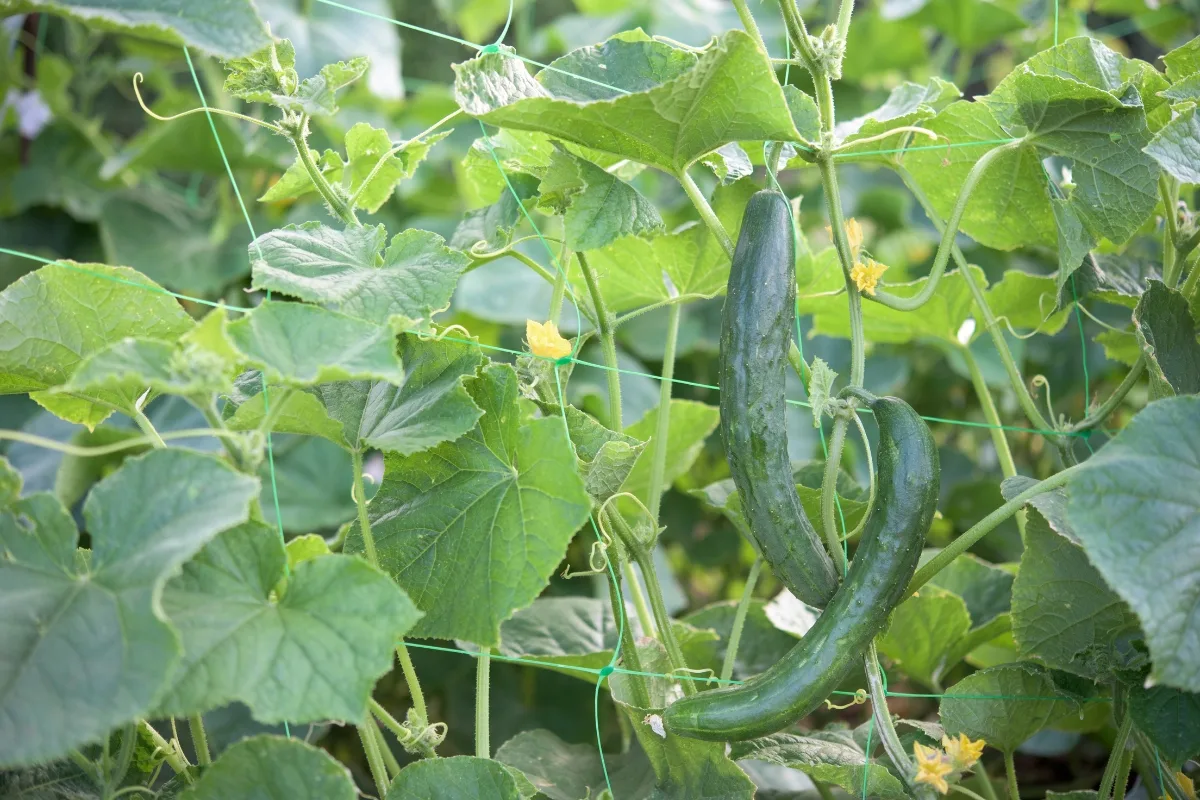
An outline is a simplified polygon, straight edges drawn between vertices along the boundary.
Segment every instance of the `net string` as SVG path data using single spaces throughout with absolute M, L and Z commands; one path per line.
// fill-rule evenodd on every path
M 537 659 L 510 657 L 493 653 L 490 657 L 494 660 L 534 666 L 544 666 L 559 670 L 582 672 L 596 675 L 601 679 L 597 681 L 596 696 L 596 730 L 598 748 L 600 745 L 599 708 L 599 693 L 604 679 L 613 674 L 621 674 L 677 680 L 702 681 L 708 683 L 726 683 L 735 685 L 742 682 L 736 680 L 722 681 L 717 678 L 627 670 L 619 666 L 621 637 L 626 623 L 624 604 L 619 581 L 613 570 L 611 563 L 606 559 L 608 573 L 621 600 L 619 627 L 620 634 L 611 660 L 608 665 L 600 669 L 541 661 Z M 493 45 L 480 45 L 437 31 L 369 12 L 331 0 L 317 0 L 323 4 L 377 19 L 412 30 L 455 42 L 484 53 L 501 53 L 537 67 L 563 73 L 584 81 L 599 85 L 622 94 L 629 92 L 584 76 L 576 75 L 499 48 L 503 35 Z M 245 313 L 253 310 L 177 293 L 158 286 L 148 285 L 88 270 L 79 266 L 51 260 L 18 251 L 0 247 L 0 252 L 13 256 L 29 258 L 46 264 L 55 263 L 100 278 L 171 296 L 178 299 L 237 313 Z M 947 148 L 1003 144 L 1014 139 L 996 139 L 998 140 L 896 148 L 884 150 L 862 151 L 850 151 L 839 154 L 842 158 L 899 153 L 915 150 L 933 150 Z M 1047 435 L 1067 435 L 1087 438 L 1087 432 L 1069 434 L 1059 431 L 1046 431 L 1019 426 L 992 425 L 988 423 L 924 416 L 925 421 L 987 429 L 996 428 L 1009 431 Z M 559 274 L 563 273 L 562 266 L 525 207 L 505 173 L 501 164 L 488 139 L 486 131 L 481 122 L 486 144 L 525 219 L 532 225 L 539 239 L 546 248 L 552 263 Z M 1049 697 L 1005 695 L 957 695 L 893 692 L 885 688 L 885 696 L 938 699 L 948 697 L 963 699 L 998 700 L 1065 700 L 1062 696 Z M 247 224 L 254 236 L 253 226 L 210 114 L 208 118 L 221 156 Z M 524 356 L 530 356 L 525 352 L 481 343 L 471 339 L 446 336 L 448 340 L 456 341 L 486 350 Z M 602 370 L 613 369 L 608 366 L 578 359 L 578 342 L 576 351 L 562 359 L 545 359 L 559 364 L 574 363 Z M 283 536 L 282 523 L 278 510 L 278 493 L 275 485 L 274 464 L 270 449 L 270 438 L 268 433 L 268 460 L 279 531 Z M 443 647 L 408 641 L 409 646 L 423 649 L 466 654 L 478 658 L 481 654 L 456 648 Z M 184 53 L 202 103 L 205 102 L 202 89 L 186 47 Z M 672 378 L 671 383 L 718 391 L 718 386 Z M 556 386 L 565 425 L 566 421 L 565 413 L 566 403 L 557 369 L 555 370 Z M 647 373 L 617 368 L 616 372 L 654 379 L 661 381 L 662 377 Z M 1076 702 L 1111 702 L 1111 697 L 1090 697 L 1086 698 L 1074 698 Z M 1055 0 L 1055 44 L 1058 38 L 1058 0 Z M 1086 338 L 1080 318 L 1079 323 L 1081 340 L 1086 346 Z M 789 404 L 810 407 L 805 401 L 789 400 Z M 605 766 L 604 775 L 611 795 L 611 783 Z M 837 691 L 833 695 L 852 696 L 856 693 Z M 578 320 L 580 312 L 578 304 L 572 294 Z M 593 528 L 599 536 L 594 518 L 589 518 Z M 864 774 L 864 797 L 867 787 L 867 775 Z M 604 766 L 604 752 L 600 746 L 600 758 Z M 266 402 L 267 387 L 264 382 L 263 393 Z M 570 281 L 566 281 L 567 292 L 571 291 Z M 779 186 L 772 171 L 771 178 Z M 868 728 L 868 743 L 872 731 Z M 1087 377 L 1085 364 L 1085 382 L 1089 382 Z M 268 300 L 272 294 L 267 291 Z M 512 7 L 510 2 L 510 20 Z

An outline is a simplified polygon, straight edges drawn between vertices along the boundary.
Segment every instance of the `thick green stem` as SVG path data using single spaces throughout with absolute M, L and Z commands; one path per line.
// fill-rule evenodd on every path
M 417 751 L 425 758 L 436 758 L 437 754 L 428 742 L 421 741 L 419 737 L 393 717 L 386 709 L 372 698 L 369 702 L 370 710 L 377 720 L 390 730 L 404 748 L 410 752 Z
M 389 783 L 385 765 L 378 745 L 378 741 L 371 727 L 365 723 L 357 726 L 357 729 L 377 792 L 379 798 L 385 797 L 388 791 Z
M 558 325 L 560 319 L 567 286 L 567 275 L 571 253 L 564 240 L 560 247 L 560 252 L 558 262 L 559 267 L 553 286 L 552 295 L 547 315 L 547 319 Z
M 589 293 L 596 316 L 596 321 L 606 367 L 606 376 L 609 399 L 610 428 L 618 432 L 623 429 L 621 393 L 613 318 L 608 311 L 595 273 L 584 254 L 580 251 L 577 256 Z
M 811 379 L 811 371 L 805 362 L 795 342 L 790 343 L 788 358 L 790 364 L 806 389 L 810 385 Z
M 71 749 L 68 753 L 68 758 L 94 783 L 99 785 L 103 782 L 101 776 L 102 770 L 98 765 L 90 760 L 79 751 L 75 749 Z
M 977 763 L 975 770 L 975 782 L 979 786 L 984 797 L 988 800 L 999 800 L 996 792 L 995 787 L 984 763 L 981 761 Z
M 789 37 L 798 55 L 815 78 L 820 68 L 805 25 L 794 0 L 783 0 L 780 4 Z
M 653 448 L 648 493 L 648 510 L 653 521 L 657 524 L 661 503 L 661 496 L 665 489 L 664 485 L 666 460 L 668 452 L 672 385 L 682 307 L 677 305 L 669 308 L 660 387 L 660 396 L 654 436 L 651 444 Z
M 1038 483 L 1011 499 L 989 514 L 944 548 L 917 571 L 906 590 L 905 597 L 910 596 L 916 592 L 935 575 L 1026 504 L 1031 499 L 1066 484 L 1082 467 L 1074 465 Z
M 860 293 L 850 275 L 854 260 L 845 229 L 844 219 L 835 167 L 831 159 L 823 155 L 818 158 L 833 238 L 843 270 L 848 297 L 851 346 L 852 347 L 850 385 L 859 387 L 863 385 L 865 366 L 865 339 L 862 317 L 862 302 Z M 829 113 L 832 114 L 832 95 L 829 99 Z M 829 85 L 827 80 L 817 85 Z
M 1168 768 L 1163 768 L 1157 750 L 1140 730 L 1135 727 L 1132 736 L 1141 761 L 1151 765 L 1156 765 L 1157 769 L 1152 775 L 1162 783 L 1162 791 L 1159 796 L 1168 797 L 1172 800 L 1191 800 L 1189 793 L 1184 791 L 1172 770 Z M 1150 777 L 1143 774 L 1143 779 Z M 1151 781 L 1147 780 L 1148 784 L 1152 785 Z
M 1180 258 L 1177 247 L 1178 237 L 1177 220 L 1178 184 L 1164 173 L 1159 178 L 1158 184 L 1160 198 L 1164 205 L 1163 278 L 1164 284 L 1169 288 L 1174 288 L 1178 280 L 1184 259 Z
M 854 0 L 841 0 L 838 13 L 836 29 L 838 41 L 844 46 L 847 38 L 854 6 Z
M 646 597 L 636 573 L 629 562 L 624 562 L 623 577 L 628 586 L 634 603 L 635 612 L 645 636 L 657 636 L 657 631 L 654 619 L 647 603 Z
M 823 474 L 821 489 L 821 510 L 822 528 L 830 555 L 835 564 L 841 564 L 841 573 L 845 576 L 848 566 L 845 551 L 837 524 L 836 513 L 837 498 L 836 489 L 841 457 L 844 447 L 848 425 L 846 417 L 839 415 L 834 421 Z
M 686 679 L 687 664 L 677 638 L 665 604 L 650 552 L 631 547 L 633 556 L 645 581 L 647 594 L 659 634 L 660 639 L 664 645 L 673 671 L 685 678 L 681 681 L 685 695 L 695 694 L 697 690 L 693 681 Z
M 491 757 L 490 744 L 490 648 L 483 648 L 476 662 L 477 669 L 476 680 L 475 732 L 476 756 L 485 759 Z
M 1004 751 L 1004 759 L 1006 771 L 1008 796 L 1010 800 L 1020 800 L 1019 789 L 1017 779 L 1013 751 Z
M 756 22 L 747 5 L 746 0 L 733 0 L 733 4 L 744 28 L 755 40 L 765 54 L 768 50 L 760 30 Z
M 685 167 L 679 172 L 677 177 L 689 198 L 704 222 L 717 239 L 730 258 L 732 258 L 734 251 L 734 244 L 731 238 L 709 203 Z
M 954 245 L 951 252 L 956 263 L 963 275 L 976 307 L 999 355 L 1022 408 L 1032 425 L 1040 431 L 1050 431 L 1054 429 L 1037 408 L 1013 357 L 1000 325 L 981 290 L 976 282 L 965 258 L 958 246 Z M 923 191 L 905 168 L 899 167 L 897 171 L 903 182 L 914 196 L 936 229 L 945 232 L 945 225 Z M 1058 436 L 1052 440 L 1057 444 Z
M 372 715 L 368 715 L 367 720 L 367 724 L 371 729 L 376 741 L 377 747 L 383 759 L 386 768 L 389 781 L 393 780 L 400 771 L 401 768 L 387 741 L 385 736 Z
M 728 639 L 720 676 L 721 681 L 729 681 L 732 677 L 738 651 L 746 617 L 752 600 L 754 591 L 763 563 L 762 555 L 756 557 L 750 569 L 743 592 L 738 604 Z
M 903 778 L 910 791 L 916 794 L 919 788 L 913 780 L 916 770 L 912 760 L 906 752 L 893 725 L 888 706 L 875 644 L 872 642 L 868 647 L 864 659 L 864 664 L 873 711 L 873 718 L 885 751 L 893 765 Z
M 1067 433 L 1076 433 L 1092 429 L 1102 424 L 1120 405 L 1128 393 L 1136 384 L 1145 370 L 1146 364 L 1144 357 L 1140 355 L 1121 383 L 1114 391 L 1110 397 L 1093 412 L 1088 414 L 1085 419 L 1066 428 Z
M 211 763 L 211 755 L 202 716 L 197 714 L 188 717 L 189 730 L 192 738 L 198 764 L 204 766 Z
M 128 724 L 121 730 L 121 743 L 113 768 L 106 777 L 106 790 L 110 790 L 120 785 L 128 771 L 134 751 L 138 734 L 134 724 Z
M 618 622 L 620 629 L 621 658 L 628 671 L 639 673 L 643 672 L 631 626 L 625 618 L 625 611 L 616 580 L 607 581 L 614 618 L 618 620 L 625 620 L 625 625 Z M 633 702 L 640 708 L 650 708 L 650 703 L 644 676 L 640 675 L 624 675 L 631 690 Z M 617 551 L 620 547 L 610 548 L 610 564 L 616 576 L 623 573 L 623 560 Z
M 1013 477 L 1017 474 L 1015 462 L 997 409 L 979 365 L 969 347 L 964 345 L 960 347 L 960 352 L 967 365 L 973 385 L 986 420 L 990 426 L 989 432 L 1005 479 Z M 1024 534 L 1025 524 L 1025 515 L 1023 511 L 1018 511 L 1016 517 L 1021 533 Z
M 428 724 L 428 716 L 425 698 L 409 652 L 402 640 L 397 646 L 396 651 L 413 704 L 413 709 L 421 724 Z
M 308 149 L 307 139 L 309 134 L 308 123 L 309 118 L 305 114 L 294 128 L 290 130 L 289 136 L 301 164 L 308 174 L 316 189 L 328 206 L 331 212 L 346 224 L 356 226 L 360 224 L 353 210 L 329 183 L 312 157 L 312 151 Z
M 897 310 L 912 311 L 921 307 L 933 297 L 949 262 L 953 250 L 957 247 L 955 241 L 960 224 L 971 196 L 986 171 L 997 158 L 1023 143 L 1019 140 L 995 147 L 983 155 L 972 167 L 958 193 L 954 207 L 947 223 L 941 225 L 942 237 L 927 281 L 918 293 L 910 297 L 900 297 L 879 289 L 870 299 Z
M 1112 800 L 1113 793 L 1118 774 L 1121 770 L 1121 763 L 1127 754 L 1132 755 L 1132 750 L 1129 746 L 1129 740 L 1132 733 L 1133 719 L 1126 709 L 1120 722 L 1113 746 L 1101 780 L 1098 796 L 1098 800 Z M 1124 794 L 1124 785 L 1122 785 L 1120 794 Z
M 368 562 L 374 567 L 379 568 L 377 553 L 368 515 L 367 501 L 365 495 L 365 485 L 363 479 L 363 458 L 361 449 L 355 448 L 352 453 L 353 488 L 361 534 L 364 545 L 364 552 Z
M 835 800 L 835 796 L 829 786 L 824 782 L 813 779 L 812 781 L 819 797 L 823 800 Z
M 165 443 L 153 425 L 140 408 L 134 407 L 131 412 L 132 418 L 145 435 L 151 440 L 153 447 L 160 449 L 167 448 Z

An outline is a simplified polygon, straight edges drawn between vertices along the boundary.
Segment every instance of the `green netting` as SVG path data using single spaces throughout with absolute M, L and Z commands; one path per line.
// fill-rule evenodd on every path
M 486 657 L 496 661 L 597 675 L 594 709 L 597 744 L 601 763 L 610 794 L 612 790 L 601 740 L 599 717 L 600 692 L 605 679 L 614 674 L 661 678 L 710 684 L 738 684 L 742 681 L 690 674 L 669 674 L 631 670 L 621 667 L 621 644 L 627 622 L 620 580 L 609 559 L 605 558 L 605 568 L 618 602 L 618 639 L 610 662 L 602 669 L 548 662 L 533 658 L 522 658 L 407 641 L 404 646 L 427 650 L 460 654 L 476 658 Z M 332 0 L 316 0 L 322 4 L 459 44 L 481 53 L 500 53 L 539 68 L 553 70 L 625 95 L 629 92 L 585 76 L 575 75 L 499 47 L 512 21 L 513 4 L 510 0 L 508 18 L 500 35 L 494 44 L 480 45 L 452 35 L 367 11 Z M 562 264 L 510 181 L 481 121 L 483 140 L 519 210 L 541 243 L 576 312 L 577 330 L 583 330 L 580 308 Z M 1090 431 L 1070 432 L 929 416 L 922 416 L 929 422 L 973 428 L 1042 435 L 1082 438 L 1091 450 Z M 572 364 L 719 392 L 719 386 L 613 367 L 577 358 L 582 340 L 580 336 L 571 355 L 558 359 L 539 357 L 559 365 Z M 184 47 L 184 54 L 201 102 L 205 109 L 215 141 L 246 223 L 256 239 L 252 222 L 206 102 L 190 53 Z M 75 264 L 62 265 L 87 274 L 163 294 L 185 301 L 238 313 L 250 312 L 251 308 L 233 306 L 171 291 L 161 287 L 97 273 Z M 1016 140 L 1009 138 L 987 141 L 911 146 L 887 149 L 847 151 L 834 156 L 843 159 L 871 155 L 884 155 L 913 151 L 1002 145 Z M 1090 380 L 1087 363 L 1087 340 L 1073 277 L 1071 284 L 1081 345 L 1086 401 L 1090 405 Z M 527 352 L 482 343 L 465 338 L 442 334 L 443 339 L 464 343 L 487 351 L 517 356 L 530 356 Z M 267 450 L 272 495 L 281 538 L 283 533 L 270 436 L 268 431 Z M 84 450 L 13 431 L 4 431 L 2 437 L 48 446 L 55 446 L 64 451 Z M 996 700 L 1056 700 L 1062 697 L 995 695 L 954 695 L 959 699 Z M 942 694 L 888 691 L 884 674 L 884 695 L 888 697 L 940 699 Z M 1096 32 L 1114 35 L 1138 28 L 1136 23 L 1125 21 Z M 554 369 L 557 394 L 565 426 L 567 405 L 558 372 Z M 204 434 L 217 435 L 211 430 L 188 430 L 167 434 L 163 438 L 189 438 Z M 0 246 L 0 253 L 48 263 L 60 263 Z M 1054 0 L 1052 9 L 1055 45 L 1058 41 L 1058 0 Z M 782 192 L 773 164 L 768 164 L 768 178 Z M 869 725 L 866 751 L 870 759 L 874 720 L 873 715 Z M 593 514 L 589 522 L 599 541 L 603 543 L 604 538 Z M 95 453 L 102 449 L 114 451 L 127 447 L 129 443 L 120 443 L 107 448 L 89 448 L 88 452 Z M 1107 697 L 1088 697 L 1077 702 L 1104 703 L 1112 701 Z M 1173 17 L 1159 14 L 1150 23 L 1159 25 Z M 798 313 L 796 329 L 798 347 L 803 347 Z M 810 403 L 799 399 L 789 399 L 788 404 L 809 407 Z M 864 769 L 863 798 L 867 796 L 868 771 Z M 857 697 L 860 693 L 837 691 L 834 695 Z M 269 402 L 265 376 L 262 391 L 265 403 Z M 188 195 L 194 196 L 199 185 L 193 182 Z M 825 435 L 821 429 L 821 444 L 827 455 Z M 40 46 L 46 25 L 40 27 L 38 40 Z M 1174 9 L 1163 9 L 1168 15 L 1181 13 Z M 841 520 L 843 535 L 846 531 L 844 515 Z M 785 65 L 785 83 L 791 66 Z M 1058 190 L 1047 174 L 1052 191 Z M 426 332 L 406 331 L 423 337 Z M 793 234 L 798 235 L 793 218 Z

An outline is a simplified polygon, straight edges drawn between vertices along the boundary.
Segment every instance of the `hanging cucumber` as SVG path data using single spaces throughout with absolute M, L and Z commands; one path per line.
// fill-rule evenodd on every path
M 729 277 L 720 344 L 720 426 L 726 453 L 748 526 L 766 562 L 794 595 L 812 607 L 823 608 L 838 588 L 838 576 L 821 540 L 804 511 L 795 489 L 785 428 L 787 356 L 793 328 L 796 290 L 794 238 L 787 200 L 780 192 L 762 191 L 752 196 L 746 207 Z
M 736 741 L 759 737 L 781 730 L 815 710 L 854 668 L 861 665 L 865 649 L 883 628 L 890 612 L 901 600 L 918 563 L 924 539 L 936 509 L 940 473 L 938 453 L 928 427 L 908 404 L 895 398 L 877 398 L 861 390 L 848 390 L 864 398 L 878 421 L 879 447 L 876 459 L 877 497 L 847 576 L 828 606 L 800 642 L 774 666 L 739 687 L 714 690 L 675 702 L 663 713 L 667 730 L 678 735 L 707 740 Z

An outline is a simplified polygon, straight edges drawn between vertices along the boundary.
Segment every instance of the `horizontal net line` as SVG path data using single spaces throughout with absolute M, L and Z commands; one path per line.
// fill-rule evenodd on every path
M 710 684 L 741 685 L 746 682 L 738 680 L 725 680 L 700 676 L 629 670 L 614 666 L 598 668 L 552 662 L 535 659 L 503 655 L 493 652 L 488 654 L 490 660 L 526 666 L 546 667 L 551 669 L 589 674 L 603 678 L 613 674 L 617 674 Z M 885 696 L 899 698 L 985 700 L 1089 702 L 1111 702 L 1111 697 L 1099 696 L 1081 698 L 1063 696 L 911 693 L 885 690 Z M 482 653 L 465 649 L 427 644 L 405 639 L 403 644 L 407 647 L 479 658 Z M 856 697 L 856 692 L 837 690 L 830 693 L 834 696 Z
M 557 359 L 536 355 L 526 351 L 488 344 L 461 337 L 449 335 L 430 337 L 429 331 L 405 330 L 401 332 L 425 339 L 433 338 L 439 341 L 451 341 L 485 350 L 519 356 L 530 357 L 560 365 L 577 364 L 595 369 L 660 381 L 665 379 L 652 373 L 615 367 L 570 356 Z M 232 312 L 249 313 L 255 309 L 211 301 L 171 291 L 167 289 L 101 273 L 59 260 L 57 261 L 18 251 L 0 247 L 0 253 L 31 259 L 46 264 L 55 264 L 94 277 Z M 1015 425 L 994 425 L 990 423 L 921 415 L 922 419 L 929 422 L 965 427 L 1049 436 L 1063 436 L 1087 439 L 1091 437 L 1091 431 L 1054 431 Z M 676 378 L 671 378 L 671 384 L 720 392 L 720 386 Z M 811 408 L 811 403 L 803 400 L 785 399 L 786 404 L 798 407 Z M 872 413 L 869 408 L 862 408 L 859 412 L 868 414 Z

